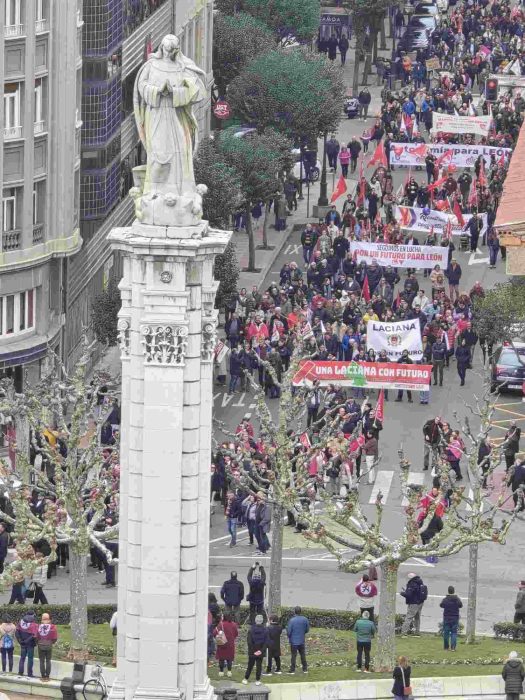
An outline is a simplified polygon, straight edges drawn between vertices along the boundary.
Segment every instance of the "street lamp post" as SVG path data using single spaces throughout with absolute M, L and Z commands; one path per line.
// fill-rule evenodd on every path
M 327 154 L 326 150 L 327 142 L 327 132 L 325 132 L 323 138 L 323 158 L 321 178 L 320 185 L 320 194 L 318 200 L 318 206 L 328 206 L 327 189 Z

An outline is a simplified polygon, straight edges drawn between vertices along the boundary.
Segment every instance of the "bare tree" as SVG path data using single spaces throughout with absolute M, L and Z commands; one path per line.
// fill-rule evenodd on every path
M 14 516 L 0 511 L 0 518 L 14 523 L 17 548 L 27 552 L 27 545 L 42 540 L 49 541 L 53 558 L 58 544 L 68 545 L 69 550 L 72 657 L 78 659 L 87 658 L 87 558 L 94 547 L 110 565 L 117 561 L 105 543 L 118 537 L 118 484 L 117 445 L 112 453 L 104 454 L 99 435 L 104 416 L 97 404 L 102 393 L 111 400 L 111 388 L 106 377 L 96 375 L 90 385 L 86 379 L 90 348 L 86 343 L 83 356 L 70 375 L 56 360 L 55 367 L 46 379 L 33 386 L 27 386 L 23 394 L 15 394 L 7 388 L 0 399 L 0 412 L 13 415 L 24 414 L 33 436 L 41 436 L 51 428 L 58 441 L 55 445 L 42 438 L 37 448 L 42 457 L 42 467 L 39 471 L 30 464 L 25 454 L 18 452 L 15 466 L 3 464 L 4 484 L 8 486 Z M 32 514 L 28 495 L 33 488 L 48 501 L 43 520 Z M 21 565 L 15 561 L 0 581 L 9 581 Z M 28 554 L 25 559 L 24 574 L 29 575 L 34 564 Z M 112 503 L 108 510 L 109 499 Z
M 500 503 L 492 504 L 485 502 L 476 446 L 489 429 L 494 396 L 488 393 L 479 401 L 480 429 L 475 434 L 467 418 L 462 427 L 470 445 L 466 453 L 472 494 L 467 496 L 464 488 L 455 482 L 447 463 L 440 459 L 438 463 L 441 479 L 440 497 L 428 508 L 423 522 L 417 517 L 422 488 L 409 484 L 409 463 L 401 449 L 398 454 L 402 489 L 408 503 L 399 536 L 391 536 L 382 526 L 384 508 L 381 494 L 377 497 L 373 519 L 365 515 L 359 499 L 359 482 L 355 482 L 345 498 L 330 496 L 323 490 L 316 490 L 316 479 L 309 475 L 308 466 L 312 458 L 321 450 L 330 449 L 331 455 L 328 465 L 337 459 L 347 459 L 350 441 L 342 434 L 341 417 L 335 406 L 317 422 L 318 436 L 316 445 L 297 450 L 298 440 L 311 388 L 293 386 L 293 379 L 302 359 L 309 356 L 311 349 L 298 343 L 289 369 L 280 383 L 281 395 L 277 420 L 273 421 L 261 388 L 256 387 L 256 410 L 260 423 L 262 440 L 267 447 L 270 469 L 264 476 L 268 498 L 280 508 L 293 511 L 301 500 L 307 499 L 311 505 L 298 515 L 299 521 L 307 529 L 302 533 L 306 539 L 316 541 L 334 555 L 342 572 L 355 573 L 368 569 L 372 565 L 380 570 L 381 593 L 380 597 L 378 641 L 375 656 L 375 670 L 392 669 L 395 658 L 395 619 L 398 571 L 401 564 L 413 557 L 444 557 L 453 555 L 465 548 L 489 541 L 503 544 L 510 526 L 517 514 L 517 509 L 510 513 L 501 512 Z M 425 531 L 436 514 L 437 503 L 446 498 L 448 506 L 442 529 L 423 544 L 421 533 Z M 244 483 L 256 490 L 261 490 L 261 479 L 252 471 L 243 473 Z M 238 448 L 247 462 L 251 459 L 250 453 L 239 441 Z M 490 474 L 501 460 L 494 459 L 484 472 Z M 265 362 L 265 370 L 273 374 L 273 367 Z M 321 509 L 313 507 L 317 500 L 321 505 Z M 278 553 L 272 552 L 273 563 Z

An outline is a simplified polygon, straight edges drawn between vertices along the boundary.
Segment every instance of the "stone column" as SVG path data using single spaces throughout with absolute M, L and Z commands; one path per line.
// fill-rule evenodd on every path
M 214 257 L 223 251 L 231 234 L 213 230 L 204 222 L 200 226 L 170 227 L 137 225 L 110 233 L 111 244 L 125 256 L 124 277 L 121 283 L 122 307 L 119 317 L 119 337 L 123 363 L 122 372 L 121 495 L 120 512 L 117 679 L 110 694 L 115 698 L 204 700 L 214 695 L 207 676 L 207 621 L 210 457 L 211 447 L 212 364 L 217 318 L 213 308 L 216 288 L 212 273 Z

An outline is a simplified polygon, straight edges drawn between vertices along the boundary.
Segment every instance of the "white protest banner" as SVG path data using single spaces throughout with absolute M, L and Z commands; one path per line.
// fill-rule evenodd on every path
M 476 134 L 480 136 L 488 136 L 492 120 L 492 116 L 466 116 L 445 114 L 433 112 L 432 131 L 457 134 Z
M 420 360 L 422 356 L 422 346 L 421 329 L 419 320 L 410 320 L 390 323 L 386 323 L 372 320 L 367 322 L 367 349 L 374 349 L 378 354 L 381 350 L 385 350 L 390 360 L 398 360 L 401 356 L 404 350 L 407 350 L 410 358 L 415 361 Z
M 449 221 L 452 223 L 452 236 L 466 235 L 470 235 L 468 231 L 463 231 L 463 227 L 458 224 L 456 216 L 450 213 L 444 212 L 437 210 L 429 210 L 427 214 L 423 208 L 401 206 L 397 205 L 395 212 L 395 216 L 401 228 L 416 232 L 420 232 L 429 233 L 433 227 L 434 233 L 442 235 Z M 483 223 L 480 235 L 483 236 L 487 233 L 488 227 L 487 213 L 480 213 Z M 472 217 L 472 214 L 462 214 L 466 225 Z
M 353 240 L 350 244 L 350 250 L 358 263 L 363 261 L 369 264 L 374 260 L 382 267 L 390 266 L 404 268 L 432 269 L 437 263 L 446 270 L 448 263 L 448 250 L 442 246 L 397 245 L 362 242 Z
M 396 166 L 415 167 L 424 165 L 426 155 L 430 152 L 438 159 L 447 153 L 451 152 L 451 157 L 445 160 L 445 164 L 466 168 L 473 168 L 476 160 L 480 155 L 484 158 L 486 165 L 490 165 L 492 155 L 498 162 L 503 155 L 507 161 L 510 157 L 513 149 L 478 145 L 446 144 L 427 144 L 425 153 L 423 154 L 419 144 L 391 142 L 389 154 L 390 164 Z

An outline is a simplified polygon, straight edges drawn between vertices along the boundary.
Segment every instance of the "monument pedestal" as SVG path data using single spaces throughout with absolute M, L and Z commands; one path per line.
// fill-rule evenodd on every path
M 216 338 L 217 312 L 213 309 L 217 285 L 213 278 L 214 257 L 224 251 L 231 233 L 210 229 L 205 221 L 200 226 L 160 227 L 139 224 L 113 230 L 108 239 L 124 258 L 124 276 L 120 284 L 122 303 L 118 324 L 122 364 L 122 403 L 117 675 L 110 697 L 117 699 L 209 700 L 214 695 L 207 674 L 208 550 L 210 514 L 209 496 L 212 406 L 212 364 Z

